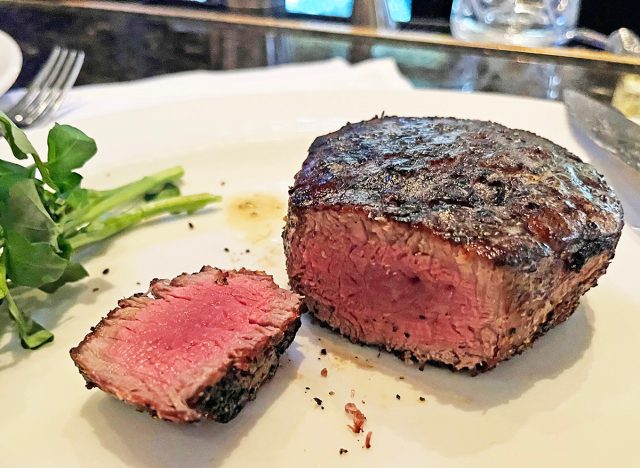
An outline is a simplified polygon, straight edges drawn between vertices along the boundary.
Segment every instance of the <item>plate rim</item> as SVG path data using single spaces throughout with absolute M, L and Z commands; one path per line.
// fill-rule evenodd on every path
M 5 63 L 3 67 L 0 71 L 0 95 L 1 95 L 8 91 L 15 82 L 19 75 L 22 68 L 23 60 L 23 55 L 19 45 L 14 38 L 4 31 L 0 29 L 0 54 L 4 54 Z
M 554 450 L 562 450 L 560 459 L 568 459 L 572 455 L 568 452 L 572 449 L 576 449 L 581 446 L 581 441 L 575 437 L 583 437 L 603 434 L 607 427 L 605 424 L 612 421 L 616 422 L 620 421 L 625 422 L 624 415 L 630 415 L 635 416 L 640 408 L 638 400 L 634 400 L 634 407 L 624 406 L 625 413 L 620 413 L 613 411 L 605 415 L 610 419 L 605 419 L 603 424 L 597 422 L 593 423 L 596 419 L 593 414 L 602 416 L 599 408 L 594 409 L 593 402 L 600 403 L 598 400 L 594 400 L 598 395 L 598 393 L 581 393 L 580 390 L 587 380 L 587 388 L 595 388 L 591 386 L 596 382 L 592 380 L 588 380 L 593 358 L 593 354 L 587 354 L 584 358 L 580 354 L 579 359 L 585 359 L 584 364 L 580 364 L 581 367 L 576 367 L 578 373 L 575 377 L 570 375 L 570 381 L 571 385 L 565 392 L 562 388 L 556 393 L 556 389 L 562 386 L 555 385 L 553 380 L 557 375 L 551 374 L 543 379 L 537 380 L 535 384 L 530 387 L 526 387 L 526 389 L 532 389 L 530 395 L 522 399 L 522 403 L 517 404 L 514 409 L 510 409 L 509 406 L 513 400 L 519 401 L 520 393 L 516 392 L 515 398 L 505 399 L 505 403 L 490 408 L 486 410 L 475 410 L 472 412 L 463 407 L 458 411 L 450 412 L 452 404 L 438 400 L 437 396 L 430 396 L 435 392 L 429 389 L 429 382 L 426 378 L 420 382 L 424 382 L 424 387 L 420 386 L 419 390 L 424 391 L 429 398 L 434 400 L 434 404 L 428 403 L 426 408 L 435 408 L 432 412 L 419 418 L 426 418 L 425 426 L 435 427 L 436 423 L 447 420 L 449 414 L 453 415 L 450 420 L 454 422 L 460 421 L 474 423 L 479 421 L 490 429 L 494 424 L 500 429 L 495 437 L 491 436 L 487 438 L 486 442 L 478 445 L 476 449 L 468 452 L 464 451 L 453 453 L 440 449 L 444 444 L 437 440 L 433 443 L 421 443 L 418 437 L 414 438 L 406 437 L 406 445 L 400 446 L 400 450 L 405 451 L 400 457 L 397 453 L 385 450 L 381 451 L 386 446 L 382 445 L 386 435 L 394 431 L 394 426 L 381 422 L 376 422 L 376 410 L 379 415 L 384 415 L 387 410 L 398 411 L 398 414 L 407 414 L 411 416 L 408 412 L 412 410 L 413 406 L 407 408 L 399 405 L 406 405 L 410 400 L 409 395 L 399 391 L 402 395 L 402 402 L 398 402 L 394 397 L 396 385 L 406 385 L 397 383 L 396 375 L 409 375 L 409 371 L 403 370 L 397 373 L 394 371 L 393 375 L 389 373 L 394 379 L 392 383 L 393 387 L 389 386 L 389 381 L 386 381 L 384 388 L 389 389 L 388 395 L 390 400 L 393 404 L 399 406 L 378 406 L 375 399 L 379 397 L 372 397 L 371 406 L 368 395 L 366 399 L 368 405 L 364 408 L 371 407 L 371 410 L 366 409 L 368 417 L 370 412 L 371 428 L 375 431 L 374 435 L 381 443 L 377 447 L 378 453 L 377 457 L 381 460 L 389 460 L 392 456 L 397 460 L 406 460 L 410 457 L 414 457 L 418 454 L 423 454 L 423 459 L 434 464 L 445 466 L 461 466 L 467 464 L 474 464 L 488 466 L 495 466 L 500 460 L 504 460 L 508 455 L 510 451 L 528 447 L 524 453 L 539 453 L 536 457 L 528 460 L 526 464 L 545 463 L 553 460 Z M 23 363 L 25 366 L 29 367 L 29 371 L 23 371 L 24 367 L 22 367 L 19 374 L 11 374 L 11 376 L 16 375 L 36 375 L 40 370 L 37 364 L 41 364 L 44 368 L 47 364 L 59 366 L 63 359 L 66 364 L 64 372 L 61 369 L 52 380 L 53 391 L 51 394 L 55 396 L 57 391 L 59 395 L 64 395 L 66 399 L 73 403 L 67 404 L 53 405 L 54 411 L 48 414 L 55 416 L 59 415 L 59 418 L 49 417 L 43 419 L 47 425 L 43 427 L 56 430 L 47 441 L 45 447 L 54 446 L 55 450 L 54 454 L 62 454 L 61 460 L 71 466 L 82 466 L 89 458 L 96 464 L 101 464 L 107 466 L 120 466 L 144 464 L 147 459 L 139 454 L 145 451 L 152 454 L 154 446 L 148 441 L 157 440 L 159 444 L 164 444 L 157 452 L 161 452 L 162 448 L 166 447 L 166 452 L 173 452 L 174 456 L 164 458 L 158 457 L 151 459 L 156 465 L 162 462 L 169 464 L 170 460 L 182 458 L 183 462 L 188 459 L 186 450 L 191 447 L 195 447 L 196 450 L 200 450 L 198 457 L 192 459 L 199 460 L 210 454 L 215 455 L 215 462 L 212 458 L 209 464 L 241 465 L 241 462 L 248 459 L 245 466 L 250 465 L 251 457 L 243 457 L 242 455 L 245 448 L 266 447 L 267 445 L 258 443 L 246 445 L 240 442 L 248 440 L 255 441 L 265 440 L 265 438 L 260 439 L 257 435 L 263 434 L 270 428 L 275 427 L 272 421 L 278 422 L 284 420 L 276 419 L 271 419 L 270 416 L 264 416 L 262 410 L 250 413 L 252 407 L 247 407 L 239 417 L 245 417 L 244 421 L 250 421 L 243 424 L 242 420 L 238 420 L 239 427 L 238 432 L 241 436 L 236 439 L 232 437 L 232 443 L 228 445 L 223 442 L 215 442 L 222 439 L 211 438 L 213 439 L 203 442 L 205 438 L 214 431 L 206 432 L 206 428 L 198 428 L 202 437 L 194 436 L 192 431 L 183 435 L 174 431 L 170 433 L 161 429 L 157 429 L 157 433 L 150 433 L 148 438 L 137 439 L 134 443 L 140 444 L 141 449 L 132 449 L 132 442 L 126 440 L 127 434 L 143 433 L 155 430 L 160 426 L 151 426 L 158 421 L 153 421 L 145 415 L 138 416 L 131 408 L 127 408 L 122 405 L 109 403 L 108 406 L 95 404 L 99 401 L 104 402 L 114 400 L 108 399 L 102 395 L 98 398 L 93 394 L 86 393 L 81 384 L 81 378 L 77 373 L 68 357 L 67 350 L 60 346 L 69 336 L 74 335 L 79 339 L 85 334 L 88 329 L 88 324 L 86 328 L 80 326 L 69 320 L 64 326 L 61 322 L 60 328 L 55 327 L 54 331 L 59 338 L 57 350 L 50 349 L 46 358 L 43 355 L 37 355 L 38 361 L 34 362 L 33 357 L 30 365 Z M 592 444 L 588 450 L 583 450 L 575 460 L 583 460 L 590 458 L 596 463 L 606 457 L 611 457 L 611 453 L 614 454 L 612 459 L 619 463 L 622 457 L 631 456 L 631 451 L 623 450 L 627 445 L 621 447 L 621 443 L 626 444 L 631 437 L 629 432 L 622 431 L 623 437 L 607 437 L 597 445 Z M 342 434 L 334 430 L 338 426 L 332 425 L 335 420 L 325 416 L 315 420 L 317 414 L 329 414 L 329 408 L 325 413 L 313 412 L 318 409 L 314 402 L 309 400 L 312 395 L 307 395 L 301 392 L 295 393 L 297 400 L 291 400 L 295 403 L 291 407 L 287 401 L 287 411 L 275 413 L 286 416 L 285 421 L 291 421 L 291 408 L 300 411 L 300 420 L 305 423 L 309 422 L 324 421 L 328 421 L 326 425 L 316 426 L 320 428 L 329 428 L 330 431 Z M 106 304 L 112 307 L 112 303 L 109 297 L 115 299 L 126 296 L 120 296 L 120 289 L 112 289 L 110 292 L 106 287 L 102 288 L 101 299 L 91 299 L 84 303 L 82 299 L 76 302 L 78 315 L 74 316 L 74 320 L 85 320 L 93 326 L 99 318 L 98 314 L 101 310 L 103 314 L 108 308 L 102 306 Z M 337 449 L 330 452 L 325 449 L 328 443 L 333 444 L 333 439 L 322 439 L 323 443 L 313 444 L 309 450 L 304 456 L 309 457 L 318 456 L 317 461 L 318 464 L 336 465 L 343 460 L 338 458 Z M 262 463 L 266 464 L 278 462 L 283 466 L 295 466 L 299 464 L 299 459 L 298 452 L 292 457 L 283 451 L 277 452 L 278 446 L 270 453 L 263 453 L 259 455 L 262 459 Z M 607 340 L 616 329 L 604 327 L 596 321 L 596 325 L 588 321 L 594 319 L 592 314 L 583 320 L 583 326 L 587 329 L 593 328 L 600 330 L 594 335 L 595 339 L 594 342 L 600 343 L 598 351 L 604 351 L 606 356 L 609 351 L 603 347 L 603 343 L 609 343 L 609 341 L 602 341 L 603 339 Z M 20 428 L 26 427 L 26 423 L 22 424 L 24 414 L 34 415 L 33 411 L 24 411 L 20 404 L 28 402 L 29 395 L 34 394 L 44 395 L 35 385 L 28 389 L 31 393 L 22 393 L 26 396 L 19 401 L 15 402 L 15 411 L 12 406 L 9 421 L 21 421 Z M 92 271 L 97 280 L 100 278 L 99 272 L 103 266 L 112 266 L 112 272 L 109 278 L 112 278 L 115 272 L 117 276 L 118 266 L 113 264 L 113 259 L 105 256 L 104 259 L 92 264 Z M 537 437 L 533 440 L 553 441 L 555 439 L 560 441 L 557 445 L 553 445 L 547 450 L 541 452 L 529 443 L 527 437 L 532 434 Z M 25 437 L 17 441 L 7 455 L 10 461 L 16 459 L 10 457 L 22 456 L 25 448 L 27 448 L 25 441 L 30 440 Z M 136 278 L 132 276 L 126 283 L 121 280 L 108 280 L 113 281 L 114 285 L 125 285 L 127 292 L 131 291 L 132 287 L 134 291 L 142 289 L 133 286 L 133 280 L 151 278 L 146 272 L 146 268 L 141 269 L 145 271 L 144 276 Z M 573 432 L 569 433 L 571 426 L 563 426 L 575 420 L 577 426 L 581 421 L 581 415 L 584 414 L 588 418 L 583 425 L 585 429 L 579 432 L 574 433 L 578 435 L 572 438 Z M 451 92 L 442 91 L 432 92 L 420 91 L 421 95 L 426 99 L 432 98 L 436 95 L 443 99 L 451 96 Z M 107 123 L 119 118 L 122 113 L 111 113 L 107 115 L 94 116 L 96 122 Z M 548 432 L 540 430 L 541 425 L 546 419 L 552 423 L 560 420 L 557 431 Z M 109 438 L 110 434 L 117 432 L 117 425 L 114 425 L 115 422 L 131 424 L 126 431 L 123 431 L 113 439 Z M 344 459 L 352 464 L 357 464 L 361 459 L 356 457 L 366 453 L 354 450 L 350 450 L 349 459 Z M 348 385 L 342 386 L 339 380 L 335 380 L 333 384 L 339 389 L 343 389 L 345 393 L 338 395 L 348 395 L 348 388 L 364 388 Z M 322 382 L 321 377 L 319 372 L 314 371 L 313 376 L 316 380 L 311 381 L 311 387 L 316 389 L 320 388 L 317 382 Z M 543 101 L 544 105 L 544 110 L 553 108 L 560 111 L 562 104 Z M 177 274 L 182 269 L 170 258 L 161 261 L 169 263 L 172 270 Z M 118 159 L 118 161 L 129 161 L 130 156 L 137 152 L 136 147 L 131 144 L 131 150 L 126 153 L 122 159 Z M 226 255 L 221 253 L 222 246 L 227 242 L 225 238 L 218 246 L 217 254 L 211 253 L 211 259 L 220 258 L 218 255 Z M 269 98 L 263 97 L 265 103 L 270 99 L 276 101 L 284 94 L 290 95 L 291 93 L 272 93 Z M 389 360 L 393 360 L 394 365 L 393 369 L 403 369 L 401 361 L 392 356 L 388 356 Z M 312 355 L 302 355 L 308 365 L 312 363 L 321 367 L 321 363 L 315 359 L 315 353 L 310 361 L 306 357 Z M 188 104 L 175 104 L 179 106 L 185 106 L 184 109 L 190 106 L 202 106 L 203 102 L 194 100 Z M 205 232 L 204 222 L 197 221 L 195 233 Z M 310 433 L 304 430 L 299 430 L 295 424 L 289 424 L 292 428 L 291 433 L 309 434 Z M 191 169 L 187 168 L 186 181 L 192 188 Z M 153 107 L 138 111 L 142 113 L 159 114 Z M 533 403 L 547 401 L 547 399 L 551 400 L 550 406 L 533 406 Z M 46 455 L 48 457 L 52 456 L 49 454 L 43 454 L 43 449 L 34 454 L 33 460 L 38 460 L 40 456 Z M 305 378 L 311 379 L 311 371 L 316 367 L 307 367 L 305 371 Z M 473 99 L 474 95 L 469 95 L 462 93 L 457 93 L 461 96 L 459 100 Z M 593 303 L 597 315 L 602 305 L 602 300 Z M 244 106 L 249 106 L 252 97 L 247 96 L 242 98 Z M 393 440 L 402 442 L 404 436 L 412 431 L 400 432 L 400 436 Z M 101 169 L 96 169 L 100 174 L 101 179 L 109 177 L 112 177 Z M 368 456 L 368 461 L 371 466 L 377 465 L 376 459 L 372 458 L 366 454 L 362 456 Z M 215 161 L 212 157 L 206 165 L 210 168 L 216 168 Z M 220 446 L 219 453 L 215 452 L 204 445 L 212 443 L 220 445 L 212 445 L 217 451 Z M 79 308 L 85 309 L 90 307 L 94 308 L 96 312 L 91 312 L 91 316 Z M 164 274 L 157 271 L 159 268 L 155 267 L 148 269 L 149 273 L 154 269 L 154 274 L 164 276 Z M 188 232 L 186 226 L 182 222 L 179 227 L 176 222 L 176 228 Z M 135 238 L 146 243 L 146 239 L 142 232 Z M 294 389 L 302 390 L 303 380 L 299 380 Z M 288 447 L 290 443 L 288 438 L 295 437 L 287 435 L 282 437 L 288 442 L 281 447 Z M 80 404 L 76 406 L 73 402 L 76 395 L 82 395 L 79 400 Z M 237 101 L 238 97 L 234 96 L 225 98 L 228 102 Z M 104 154 L 97 158 L 102 158 L 111 165 L 111 160 Z M 621 270 L 616 274 L 619 276 L 609 276 L 615 272 L 611 271 L 606 278 L 619 278 Z M 273 409 L 272 403 L 264 404 L 266 406 L 260 406 L 259 408 Z M 206 102 L 213 103 L 220 102 L 219 98 L 213 98 Z M 135 142 L 135 132 L 126 138 Z M 127 249 L 134 249 L 136 244 L 129 244 L 129 240 L 127 243 Z M 232 427 L 225 428 L 227 433 L 235 434 Z M 297 369 L 294 365 L 289 368 L 293 376 Z M 260 426 L 252 426 L 253 420 L 262 422 Z M 89 287 L 84 291 L 88 296 L 93 297 Z M 602 409 L 618 408 L 615 406 L 608 405 L 606 406 L 602 405 Z M 479 418 L 487 418 L 485 419 L 467 419 L 466 414 Z M 311 406 L 298 406 L 299 401 L 303 401 Z M 429 438 L 430 433 L 426 432 L 423 435 L 418 433 L 420 437 Z M 607 450 L 607 454 L 598 457 L 600 450 Z M 396 95 L 395 92 L 387 92 L 391 100 Z M 561 419 L 557 420 L 554 416 L 556 412 L 561 413 Z M 362 93 L 362 95 L 372 96 L 377 92 L 372 92 Z M 441 394 L 449 387 L 441 386 L 439 391 Z M 598 366 L 598 373 L 593 375 L 600 376 L 600 372 L 605 368 Z M 318 99 L 322 99 L 325 94 L 315 93 Z M 45 129 L 38 129 L 41 136 L 45 136 Z M 111 416 L 95 419 L 95 415 L 99 416 L 103 414 Z M 85 444 L 88 440 L 89 444 L 83 446 L 82 450 L 78 448 L 80 443 Z M 523 100 L 519 100 L 513 104 L 515 109 Z M 344 418 L 344 412 L 338 407 L 340 417 Z M 34 434 L 45 434 L 42 430 L 38 429 Z M 586 408 L 593 413 L 583 413 L 583 408 Z M 626 296 L 626 287 L 623 285 L 623 297 Z M 443 371 L 442 375 L 448 379 L 449 374 Z M 283 402 L 282 396 L 278 396 L 276 401 Z M 280 144 L 277 142 L 272 142 L 268 145 L 273 146 Z M 72 412 L 67 415 L 63 413 L 71 408 Z M 281 378 L 285 368 L 278 371 Z M 105 433 L 105 437 L 94 437 L 95 434 L 101 435 Z M 233 181 L 227 184 L 227 191 L 229 186 L 233 187 Z M 620 372 L 616 372 L 616 376 L 625 376 Z M 617 262 L 623 266 L 629 264 L 624 262 Z M 72 378 L 76 380 L 67 382 L 66 378 Z M 519 363 L 519 367 L 524 370 L 523 363 Z M 236 144 L 243 145 L 242 141 L 238 140 Z M 280 395 L 280 390 L 274 392 L 275 395 Z M 626 252 L 637 252 L 637 250 L 626 250 Z M 413 427 L 409 424 L 407 425 L 406 420 L 402 422 L 409 427 Z M 211 112 L 214 113 L 219 110 L 213 108 Z M 270 267 L 270 271 L 274 272 L 275 267 Z M 627 307 L 625 314 L 630 311 L 630 307 Z M 414 96 L 417 94 L 411 93 L 406 96 Z M 568 411 L 563 408 L 565 404 L 569 409 Z M 226 159 L 229 165 L 231 160 L 227 157 Z M 241 180 L 236 176 L 232 176 L 238 181 Z M 509 382 L 503 379 L 497 379 L 507 383 Z M 420 372 L 413 368 L 413 373 Z M 121 408 L 123 417 L 119 416 Z M 478 100 L 476 104 L 481 104 L 482 101 Z M 635 295 L 632 304 L 636 303 Z M 616 324 L 613 318 L 610 323 Z M 500 394 L 501 390 L 499 388 L 496 393 Z M 107 130 L 113 133 L 113 128 Z M 2 394 L 2 388 L 0 385 L 0 394 Z M 267 417 L 270 423 L 265 423 Z M 333 96 L 339 96 L 339 94 L 334 93 Z M 112 141 L 119 141 L 115 137 Z M 75 337 L 73 345 L 77 343 Z M 570 365 L 567 369 L 574 369 Z M 488 383 L 488 390 L 492 388 Z M 95 446 L 99 450 L 92 450 Z M 531 448 L 535 452 L 528 452 Z M 78 333 L 77 330 L 82 330 L 82 333 Z M 55 410 L 56 406 L 62 409 Z M 599 427 L 596 432 L 596 423 Z M 27 431 L 23 431 L 22 434 L 27 434 Z M 315 431 L 310 434 L 319 434 Z M 256 160 L 254 155 L 251 160 Z M 149 173 L 154 169 L 149 168 Z M 535 372 L 535 367 L 530 371 Z M 172 103 L 167 106 L 175 106 Z M 375 109 L 380 112 L 383 109 Z M 626 239 L 626 245 L 630 239 Z M 615 320 L 616 314 L 612 314 Z M 595 320 L 601 320 L 597 316 Z M 42 349 L 42 353 L 48 352 Z M 43 356 L 42 361 L 38 357 Z M 412 449 L 412 447 L 418 447 L 418 449 Z M 207 135 L 206 139 L 212 138 Z M 295 394 L 292 389 L 291 395 Z M 608 366 L 606 368 L 616 369 Z M 23 420 L 30 422 L 27 418 Z M 340 428 L 344 425 L 342 421 Z M 340 435 L 340 442 L 342 439 L 342 435 Z M 317 349 L 314 347 L 314 354 Z M 525 359 L 525 356 L 518 359 Z M 453 101 L 448 101 L 448 105 Z M 88 121 L 83 118 L 83 122 Z M 278 265 L 278 269 L 283 268 Z M 63 338 L 65 333 L 67 338 Z M 603 362 L 598 359 L 598 363 Z M 348 376 L 352 374 L 342 374 Z M 490 376 L 490 374 L 485 374 L 485 376 Z M 574 413 L 574 409 L 579 412 Z M 50 445 L 56 443 L 60 445 Z M 132 179 L 135 175 L 131 174 Z M 496 98 L 500 96 L 491 96 Z M 624 260 L 623 257 L 618 260 Z M 348 341 L 343 343 L 347 345 Z M 595 348 L 586 348 L 594 350 Z M 618 377 L 625 379 L 627 377 Z M 129 144 L 126 140 L 124 143 Z M 639 245 L 634 243 L 633 246 Z M 82 412 L 75 411 L 85 410 Z M 348 430 L 343 427 L 344 431 Z M 76 121 L 80 122 L 80 118 Z M 140 160 L 140 164 L 144 163 Z M 565 329 L 568 325 L 564 325 Z M 499 367 L 495 372 L 499 371 Z M 292 381 L 296 379 L 292 377 Z M 80 421 L 80 425 L 76 424 Z M 422 427 L 418 425 L 414 427 Z M 73 430 L 69 429 L 73 426 Z M 98 443 L 102 445 L 94 445 Z M 615 453 L 612 449 L 616 449 Z M 373 451 L 372 455 L 376 455 Z M 98 143 L 100 146 L 100 139 Z M 607 401 L 614 401 L 610 399 Z

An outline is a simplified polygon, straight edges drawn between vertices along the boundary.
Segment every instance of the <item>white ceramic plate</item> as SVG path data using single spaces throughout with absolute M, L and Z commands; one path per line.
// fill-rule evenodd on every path
M 1 463 L 5 466 L 146 466 L 150 467 L 205 466 L 381 466 L 632 466 L 637 459 L 637 430 L 640 419 L 640 378 L 637 369 L 636 335 L 640 327 L 640 295 L 637 282 L 640 247 L 639 238 L 625 229 L 614 261 L 599 285 L 585 296 L 575 316 L 536 342 L 532 349 L 488 373 L 474 378 L 431 367 L 421 371 L 377 350 L 353 345 L 306 320 L 276 375 L 234 421 L 225 425 L 213 423 L 183 426 L 153 420 L 97 390 L 87 391 L 67 352 L 121 298 L 144 289 L 149 280 L 197 270 L 204 264 L 265 269 L 283 286 L 287 283 L 279 231 L 288 188 L 314 136 L 375 114 L 446 115 L 489 119 L 539 133 L 588 158 L 583 147 L 571 135 L 562 106 L 556 103 L 489 95 L 417 91 L 413 92 L 302 94 L 223 98 L 186 103 L 73 122 L 99 141 L 100 154 L 84 171 L 88 186 L 107 187 L 177 163 L 186 167 L 184 192 L 213 191 L 228 199 L 219 208 L 186 217 L 174 217 L 133 230 L 95 249 L 86 265 L 92 277 L 49 296 L 36 296 L 26 305 L 42 323 L 55 331 L 56 341 L 35 352 L 24 351 L 8 331 L 10 326 L 3 314 L 0 324 L 5 333 L 0 343 Z M 282 205 L 269 221 L 253 226 L 229 215 L 233 200 L 255 193 L 274 196 Z M 364 439 L 349 432 L 343 406 L 354 400 L 367 416 L 366 430 L 373 430 L 372 449 L 363 449 Z M 31 134 L 40 145 L 46 140 L 44 132 Z M 320 377 L 321 368 L 328 368 L 328 378 Z M 311 398 L 323 399 L 323 410 Z
M 22 64 L 22 54 L 20 48 L 13 38 L 3 31 L 0 30 L 0 96 L 12 86 L 19 74 Z

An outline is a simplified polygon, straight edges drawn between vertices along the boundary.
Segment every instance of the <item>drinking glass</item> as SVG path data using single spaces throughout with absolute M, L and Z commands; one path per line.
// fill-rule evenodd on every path
M 580 0 L 454 0 L 450 20 L 452 34 L 459 39 L 477 42 L 490 42 L 505 43 L 528 46 L 540 46 L 561 45 L 569 39 L 569 33 L 575 29 L 580 7 Z

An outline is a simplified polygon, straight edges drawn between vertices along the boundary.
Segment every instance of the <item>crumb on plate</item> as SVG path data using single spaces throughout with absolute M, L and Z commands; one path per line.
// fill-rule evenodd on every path
M 372 432 L 370 431 L 368 432 L 367 432 L 365 440 L 365 448 L 369 449 L 370 447 L 371 449 L 371 442 Z
M 357 434 L 363 431 L 363 427 L 366 421 L 366 416 L 357 408 L 355 404 L 350 402 L 345 405 L 345 412 L 349 414 L 353 417 L 353 425 L 347 425 L 353 432 Z

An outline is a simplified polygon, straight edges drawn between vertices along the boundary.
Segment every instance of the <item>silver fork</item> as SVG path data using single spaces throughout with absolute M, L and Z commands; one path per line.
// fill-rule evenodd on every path
M 68 49 L 56 46 L 51 53 L 45 64 L 28 87 L 25 94 L 6 114 L 20 127 L 29 127 L 55 110 L 60 106 L 68 90 L 72 87 L 76 80 L 84 61 L 85 55 L 83 51 Z

